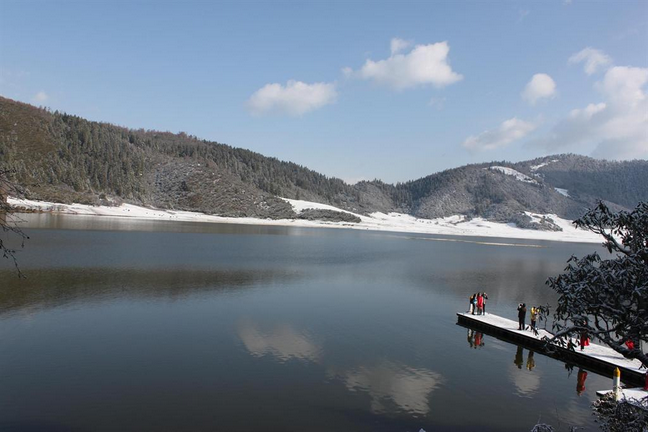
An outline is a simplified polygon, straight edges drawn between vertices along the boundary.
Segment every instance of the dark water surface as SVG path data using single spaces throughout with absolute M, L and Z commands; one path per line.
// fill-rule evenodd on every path
M 570 374 L 564 364 L 485 335 L 480 346 L 475 347 L 475 336 L 456 324 L 455 312 L 466 310 L 468 297 L 478 289 L 489 293 L 488 311 L 515 319 L 516 303 L 538 304 L 555 303 L 555 295 L 543 285 L 547 277 L 561 272 L 570 254 L 585 255 L 597 245 L 501 239 L 467 238 L 336 230 L 167 222 L 148 222 L 74 216 L 27 215 L 30 239 L 18 260 L 29 279 L 17 280 L 4 259 L 0 268 L 0 430 L 121 431 L 281 431 L 359 431 L 530 430 L 538 419 L 565 430 L 569 424 L 596 430 L 590 407 L 595 390 L 610 388 L 610 379 L 589 372 L 583 394 L 577 395 L 577 368 Z

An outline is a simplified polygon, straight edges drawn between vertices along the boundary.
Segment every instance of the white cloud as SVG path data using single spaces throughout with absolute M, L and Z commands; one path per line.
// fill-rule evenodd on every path
M 535 105 L 536 102 L 541 99 L 554 97 L 556 93 L 556 85 L 553 79 L 549 75 L 542 73 L 534 75 L 521 94 L 523 99 L 530 103 L 531 105 Z
M 572 110 L 567 117 L 556 124 L 547 136 L 535 141 L 534 144 L 539 145 L 551 152 L 561 148 L 571 147 L 581 151 L 590 150 L 592 156 L 609 159 L 628 159 L 648 157 L 648 98 L 644 90 L 648 80 L 648 68 L 626 67 L 617 66 L 609 69 L 601 82 L 596 83 L 595 87 L 601 94 L 605 101 L 597 104 L 590 104 L 584 108 Z
M 49 96 L 43 91 L 38 91 L 40 92 L 36 93 L 32 99 L 33 102 L 40 103 L 47 101 L 49 98 Z
M 569 58 L 569 63 L 578 63 L 585 62 L 584 69 L 587 75 L 591 75 L 601 68 L 608 66 L 612 62 L 611 58 L 601 51 L 590 47 L 587 47 Z
M 417 45 L 408 53 L 400 53 L 406 47 L 405 42 L 399 39 L 393 39 L 391 43 L 392 54 L 388 59 L 375 61 L 368 59 L 359 71 L 352 74 L 356 76 L 398 89 L 405 89 L 430 84 L 436 87 L 441 88 L 461 80 L 463 76 L 454 72 L 448 62 L 449 45 L 446 41 L 427 45 Z
M 291 80 L 284 86 L 278 83 L 267 84 L 252 95 L 247 102 L 248 109 L 252 114 L 259 115 L 270 113 L 282 113 L 295 116 L 299 116 L 327 105 L 335 102 L 337 98 L 336 83 L 317 83 L 309 84 L 299 81 Z
M 612 68 L 607 71 L 602 82 L 596 84 L 597 89 L 607 97 L 612 103 L 625 106 L 632 109 L 646 100 L 646 95 L 643 90 L 644 85 L 648 82 L 648 68 L 626 67 L 617 66 Z
M 393 38 L 391 41 L 391 54 L 392 56 L 406 49 L 412 45 L 412 41 L 408 41 L 398 38 Z
M 607 105 L 604 103 L 600 103 L 598 104 L 589 104 L 586 108 L 582 109 L 575 109 L 571 111 L 569 115 L 571 119 L 589 120 L 595 115 L 605 109 Z
M 498 129 L 485 131 L 476 136 L 470 136 L 464 141 L 463 146 L 468 149 L 473 150 L 490 150 L 504 147 L 517 140 L 521 139 L 536 128 L 535 124 L 518 119 L 514 117 L 503 122 Z

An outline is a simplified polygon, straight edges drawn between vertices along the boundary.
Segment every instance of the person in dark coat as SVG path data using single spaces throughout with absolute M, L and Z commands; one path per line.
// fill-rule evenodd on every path
M 525 327 L 526 305 L 524 303 L 520 303 L 517 309 L 518 313 L 519 322 L 519 326 L 518 330 L 523 330 L 526 328 Z

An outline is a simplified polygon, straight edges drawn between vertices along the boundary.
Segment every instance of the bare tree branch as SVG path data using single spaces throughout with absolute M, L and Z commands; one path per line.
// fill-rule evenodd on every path
M 25 277 L 21 271 L 16 257 L 17 249 L 8 244 L 5 237 L 14 236 L 20 240 L 20 248 L 24 248 L 25 242 L 29 237 L 22 231 L 18 225 L 20 220 L 16 215 L 13 208 L 9 204 L 7 200 L 10 194 L 19 194 L 18 188 L 14 183 L 10 181 L 10 172 L 6 170 L 0 170 L 0 228 L 3 234 L 0 238 L 0 253 L 2 257 L 11 261 L 19 277 Z

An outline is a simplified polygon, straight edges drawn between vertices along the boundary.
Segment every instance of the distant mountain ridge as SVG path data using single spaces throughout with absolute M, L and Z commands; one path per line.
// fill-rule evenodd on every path
M 0 168 L 14 171 L 14 180 L 24 188 L 26 198 L 58 202 L 96 204 L 114 204 L 122 201 L 168 209 L 187 210 L 234 217 L 292 218 L 299 217 L 282 197 L 323 203 L 360 214 L 375 212 L 401 212 L 421 218 L 430 218 L 463 215 L 502 222 L 512 222 L 525 228 L 553 229 L 551 222 L 536 222 L 524 212 L 552 214 L 571 219 L 578 217 L 600 198 L 616 209 L 630 209 L 640 201 L 648 201 L 648 160 L 613 162 L 575 155 L 555 155 L 517 163 L 499 162 L 476 164 L 450 169 L 408 182 L 391 185 L 377 180 L 350 185 L 291 162 L 286 162 L 250 151 L 204 140 L 185 134 L 129 129 L 105 123 L 92 122 L 79 117 L 38 108 L 0 97 Z

